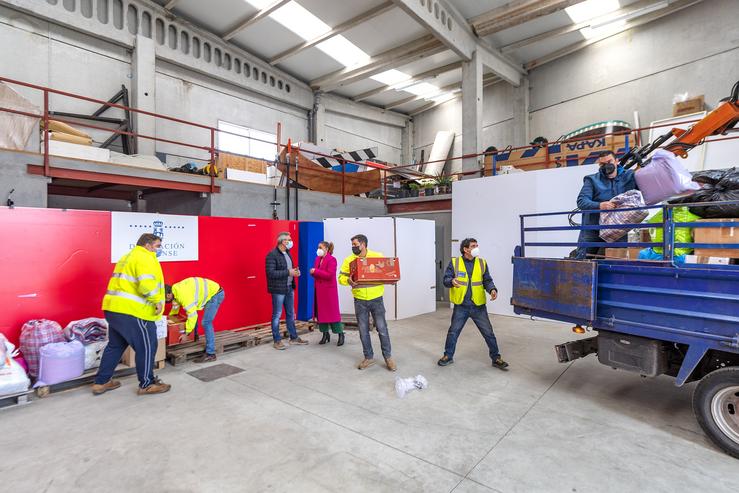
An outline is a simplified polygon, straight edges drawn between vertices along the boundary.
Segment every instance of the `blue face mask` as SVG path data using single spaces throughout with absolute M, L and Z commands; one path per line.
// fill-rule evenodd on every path
M 158 248 L 155 250 L 156 256 L 156 257 L 160 257 L 161 256 L 163 251 L 162 248 Z

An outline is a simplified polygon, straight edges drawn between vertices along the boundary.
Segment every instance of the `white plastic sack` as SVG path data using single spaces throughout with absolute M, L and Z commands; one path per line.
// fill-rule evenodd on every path
M 28 390 L 31 382 L 22 366 L 18 363 L 10 356 L 16 351 L 9 351 L 4 359 L 2 368 L 0 368 L 0 396 L 20 393 Z M 11 347 L 14 345 L 8 343 Z
M 102 356 L 104 350 L 107 345 L 108 341 L 102 341 L 89 344 L 84 346 L 85 354 L 84 369 L 87 370 L 99 367 Z
M 646 205 L 653 205 L 675 196 L 693 192 L 700 189 L 700 185 L 692 180 L 692 175 L 672 152 L 662 149 L 658 149 L 653 154 L 650 162 L 643 168 L 638 170 L 635 175 L 635 180 L 638 188 L 642 193 Z
M 157 334 L 157 339 L 161 339 L 167 337 L 168 328 L 167 317 L 163 316 L 155 322 L 156 326 Z
M 0 369 L 4 368 L 6 364 L 9 355 L 12 354 L 15 348 L 6 338 L 4 334 L 0 333 Z

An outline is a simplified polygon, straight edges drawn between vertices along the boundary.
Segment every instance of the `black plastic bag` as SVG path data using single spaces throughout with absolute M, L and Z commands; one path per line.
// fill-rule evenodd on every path
M 687 204 L 705 202 L 739 201 L 739 170 L 734 167 L 720 170 L 709 170 L 693 172 L 693 180 L 702 184 L 702 188 L 691 195 L 672 200 L 671 204 Z M 720 204 L 715 205 L 689 206 L 690 212 L 704 218 L 739 218 L 739 204 Z
M 700 171 L 692 173 L 694 182 L 695 181 L 702 184 L 717 186 L 727 189 L 739 189 L 739 171 L 736 167 L 718 170 L 710 170 Z

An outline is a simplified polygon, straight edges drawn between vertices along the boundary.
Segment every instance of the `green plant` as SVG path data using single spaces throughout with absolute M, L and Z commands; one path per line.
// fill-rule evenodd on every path
M 412 190 L 419 190 L 420 186 L 416 183 L 410 183 L 409 185 L 409 189 Z
M 436 187 L 436 183 L 426 183 L 424 186 L 425 189 L 434 189 Z
M 436 175 L 434 179 L 436 184 L 436 185 L 443 186 L 447 186 L 452 184 L 452 177 L 447 174 L 443 173 Z

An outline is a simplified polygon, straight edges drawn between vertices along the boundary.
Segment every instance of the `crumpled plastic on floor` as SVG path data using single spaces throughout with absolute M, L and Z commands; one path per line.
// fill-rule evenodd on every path
M 428 382 L 426 378 L 419 374 L 418 376 L 405 378 L 397 377 L 395 383 L 395 387 L 396 393 L 399 398 L 404 398 L 407 393 L 416 389 L 424 389 L 428 387 Z

